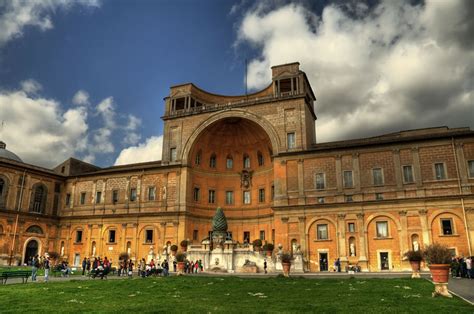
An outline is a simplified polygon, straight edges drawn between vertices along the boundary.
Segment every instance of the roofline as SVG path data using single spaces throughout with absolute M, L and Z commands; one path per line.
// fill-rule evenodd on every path
M 170 168 L 181 167 L 181 163 L 177 163 L 169 164 L 165 165 L 161 164 L 161 161 L 152 161 L 150 162 L 146 162 L 130 164 L 113 166 L 107 168 L 103 168 L 97 171 L 91 172 L 87 172 L 75 175 L 68 176 L 68 178 L 82 177 L 87 176 L 92 176 L 107 173 L 115 173 L 131 171 L 140 171 L 154 169 L 166 169 Z
M 187 83 L 186 83 L 175 85 L 170 86 L 170 89 L 183 86 L 190 85 L 200 91 L 212 96 L 225 97 L 238 97 L 253 96 L 258 94 L 264 91 L 272 86 L 273 82 L 269 84 L 264 88 L 252 93 L 248 94 L 229 95 L 219 94 L 207 91 L 202 88 L 191 82 Z M 169 98 L 169 96 L 165 96 L 164 100 L 168 98 Z
M 13 160 L 0 157 L 0 164 L 4 163 L 5 164 L 9 164 L 12 166 L 24 169 L 25 168 L 26 168 L 33 171 L 39 172 L 46 173 L 50 175 L 64 179 L 67 177 L 54 171 L 50 169 L 31 164 L 26 163 L 24 162 L 20 162 Z

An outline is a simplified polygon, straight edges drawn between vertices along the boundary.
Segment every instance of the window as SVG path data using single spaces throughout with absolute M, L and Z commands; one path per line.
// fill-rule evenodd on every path
M 388 237 L 388 222 L 386 221 L 380 221 L 376 222 L 376 236 L 379 238 L 383 238 Z
M 209 161 L 209 167 L 212 168 L 216 168 L 216 155 L 214 154 L 212 154 Z
M 345 197 L 345 201 L 348 202 L 353 202 L 353 196 L 351 195 L 346 195 Z
M 77 232 L 76 230 L 76 236 L 75 243 L 81 243 L 82 241 L 82 232 L 83 234 L 82 230 L 78 230 Z
M 260 240 L 264 241 L 265 239 L 265 231 L 264 230 L 260 230 Z
M 38 185 L 33 189 L 33 193 L 30 205 L 30 211 L 32 212 L 39 213 L 43 213 L 46 201 L 47 193 L 46 187 L 42 185 Z
M 319 204 L 324 204 L 325 202 L 325 201 L 324 197 L 319 197 L 318 196 L 317 201 Z
M 243 240 L 244 238 L 244 243 L 250 243 L 250 232 L 248 231 L 244 231 Z
M 96 192 L 96 197 L 95 202 L 96 204 L 100 204 L 101 202 L 101 192 L 99 191 Z
M 148 200 L 150 201 L 154 201 L 156 197 L 156 188 L 154 187 L 148 187 Z
M 194 201 L 199 201 L 200 199 L 200 188 L 196 187 L 194 188 L 193 197 Z
M 413 183 L 414 181 L 413 173 L 413 169 L 411 165 L 405 165 L 407 166 L 403 166 L 402 171 L 403 169 L 403 179 L 404 183 Z
M 233 191 L 226 191 L 226 204 L 229 205 L 233 204 L 234 202 Z
M 316 176 L 316 189 L 320 190 L 325 189 L 325 174 L 323 173 L 317 173 Z
M 384 199 L 383 194 L 384 193 L 375 193 L 375 199 L 378 200 L 382 200 Z
M 66 206 L 70 206 L 71 194 L 69 193 L 66 194 L 65 204 Z
M 271 187 L 271 199 L 274 200 L 275 192 L 275 188 L 273 184 Z
M 65 171 L 65 166 L 62 166 L 61 169 L 61 173 L 64 173 Z
M 198 240 L 198 230 L 193 230 L 193 240 Z
M 453 234 L 452 221 L 451 219 L 441 219 L 442 233 L 444 235 L 451 235 Z
M 131 188 L 130 191 L 130 201 L 136 201 L 137 197 L 137 189 L 135 188 Z
M 226 168 L 228 169 L 232 169 L 233 167 L 233 160 L 232 156 L 228 155 L 226 159 Z
M 119 198 L 119 191 L 117 190 L 113 190 L 112 193 L 112 201 L 114 204 L 118 202 Z
M 379 186 L 384 184 L 383 180 L 383 176 L 382 169 L 380 168 L 375 168 L 372 170 L 373 178 L 373 185 Z
M 244 191 L 243 194 L 243 203 L 246 204 L 250 204 L 251 202 L 251 195 L 250 191 Z
M 209 190 L 208 193 L 208 203 L 213 204 L 215 203 L 215 190 Z
M 85 204 L 86 193 L 84 192 L 83 191 L 80 195 L 80 204 L 83 205 Z
M 328 225 L 326 224 L 318 224 L 317 227 L 317 239 L 320 240 L 327 240 L 328 238 Z
M 259 166 L 263 166 L 264 164 L 264 158 L 261 152 L 258 152 L 257 154 L 258 164 Z
M 170 161 L 174 162 L 175 161 L 177 160 L 177 149 L 175 148 L 170 148 Z
M 348 223 L 348 232 L 354 233 L 355 231 L 355 223 Z
M 474 178 L 474 160 L 469 160 L 468 163 L 468 170 L 469 176 L 470 178 Z
M 246 168 L 250 168 L 250 158 L 246 153 L 243 157 L 243 167 Z
M 203 151 L 199 150 L 195 157 L 195 165 L 200 165 L 202 152 Z
M 343 174 L 343 178 L 344 188 L 353 188 L 353 172 L 351 171 L 344 171 Z
M 116 231 L 114 230 L 109 230 L 109 235 L 108 239 L 109 241 L 107 242 L 111 243 L 115 243 L 116 239 Z
M 27 228 L 26 233 L 30 233 L 43 234 L 43 230 L 41 229 L 42 228 L 36 225 L 34 225 Z
M 289 132 L 291 133 L 287 133 L 287 147 L 288 149 L 292 149 L 295 148 L 296 144 L 295 133 L 293 132 Z
M 445 170 L 444 163 L 435 163 L 435 174 L 436 180 L 441 180 L 446 179 L 446 175 Z
M 265 202 L 265 189 L 261 188 L 260 190 L 259 188 L 259 202 L 261 203 Z
M 148 229 L 147 231 L 146 229 L 145 236 L 145 243 L 153 243 L 153 231 L 152 229 Z

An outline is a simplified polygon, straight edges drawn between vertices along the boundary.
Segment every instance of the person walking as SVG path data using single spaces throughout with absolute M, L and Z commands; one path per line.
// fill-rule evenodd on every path
M 32 273 L 31 278 L 32 276 L 32 281 L 36 281 L 37 273 L 39 266 L 40 266 L 39 257 L 38 255 L 37 255 L 33 257 L 32 262 Z
M 49 256 L 46 256 L 44 260 L 44 265 L 43 263 L 44 271 L 44 281 L 46 284 L 49 280 L 50 261 L 50 260 Z
M 87 275 L 91 274 L 90 273 L 91 267 L 91 263 L 90 258 L 87 258 L 86 265 L 86 267 Z
M 85 276 L 85 273 L 87 265 L 87 260 L 84 256 L 84 258 L 82 262 L 82 276 Z
M 264 273 L 267 274 L 267 262 L 265 258 L 264 263 Z

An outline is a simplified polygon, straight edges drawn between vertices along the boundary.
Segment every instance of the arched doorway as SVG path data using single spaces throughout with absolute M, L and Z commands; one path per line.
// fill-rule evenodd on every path
M 33 257 L 37 255 L 38 255 L 38 251 L 39 247 L 38 241 L 34 240 L 29 240 L 26 245 L 25 253 L 24 258 L 24 263 L 29 265 L 32 258 Z

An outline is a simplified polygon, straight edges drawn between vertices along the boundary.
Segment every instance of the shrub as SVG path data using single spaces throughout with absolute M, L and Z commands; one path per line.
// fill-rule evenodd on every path
M 429 264 L 450 264 L 452 259 L 452 255 L 451 252 L 447 246 L 437 243 L 435 243 L 425 248 L 424 252 L 424 256 L 426 260 Z
M 120 252 L 119 259 L 120 260 L 125 260 L 125 261 L 129 259 L 129 254 L 126 252 L 122 252 L 121 254 Z
M 258 248 L 262 247 L 262 241 L 259 239 L 257 239 L 253 241 L 253 246 Z
M 172 250 L 170 251 L 176 252 L 178 249 L 177 245 L 171 245 L 170 249 Z
M 58 253 L 54 251 L 50 251 L 52 252 L 48 252 L 48 254 L 50 258 L 50 259 L 55 260 L 59 258 L 59 253 Z
M 281 262 L 284 263 L 291 263 L 292 259 L 293 261 L 293 255 L 292 257 L 291 253 L 287 252 L 283 252 L 281 256 Z
M 407 251 L 404 255 L 409 261 L 422 261 L 423 259 L 423 252 L 419 250 L 417 251 L 409 250 L 411 251 Z
M 180 252 L 178 253 L 177 253 L 175 257 L 176 257 L 176 261 L 179 262 L 185 262 L 186 258 L 186 254 L 185 254 L 181 252 Z
M 188 241 L 186 240 L 182 240 L 180 243 L 181 247 L 187 247 L 188 245 Z
M 263 248 L 264 251 L 273 251 L 274 249 L 274 245 L 272 243 L 268 243 L 264 245 Z

